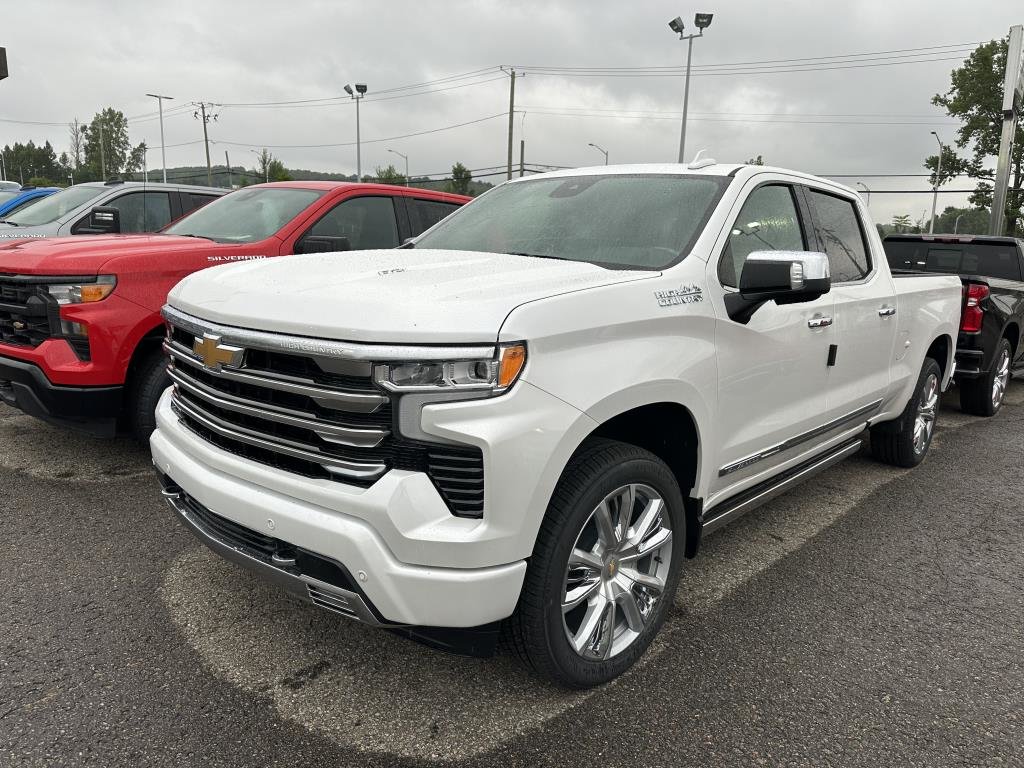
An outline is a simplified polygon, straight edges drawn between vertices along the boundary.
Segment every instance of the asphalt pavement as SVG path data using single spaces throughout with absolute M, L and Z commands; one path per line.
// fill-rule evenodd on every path
M 389 766 L 453 764 L 472 766 L 1024 766 L 1024 383 L 1014 383 L 1005 409 L 990 421 L 962 415 L 948 397 L 930 456 L 917 470 L 895 470 L 860 454 L 713 535 L 686 571 L 665 630 L 639 665 L 608 687 L 572 694 L 537 681 L 510 657 L 481 660 L 447 656 L 299 603 L 210 554 L 180 527 L 161 501 L 146 452 L 127 441 L 98 441 L 44 425 L 0 405 L 0 766 Z

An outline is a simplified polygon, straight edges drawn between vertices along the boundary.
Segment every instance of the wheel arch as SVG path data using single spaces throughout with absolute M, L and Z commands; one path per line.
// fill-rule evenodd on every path
M 125 384 L 130 385 L 137 373 L 141 361 L 155 350 L 160 349 L 165 336 L 165 325 L 161 322 L 155 326 L 151 324 L 147 331 L 144 327 L 140 329 L 125 370 Z
M 944 388 L 948 383 L 948 379 L 951 374 L 955 353 L 955 345 L 952 339 L 949 335 L 943 334 L 933 340 L 927 350 L 924 357 L 934 359 L 938 364 L 942 373 L 942 383 Z
M 1011 346 L 1011 362 L 1015 359 L 1019 351 L 1020 333 L 1020 328 L 1016 321 L 1010 321 L 1007 325 L 1003 332 L 1002 337 L 1008 340 Z

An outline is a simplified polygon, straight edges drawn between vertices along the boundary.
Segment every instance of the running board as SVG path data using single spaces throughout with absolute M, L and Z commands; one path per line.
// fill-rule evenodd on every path
M 859 436 L 832 449 L 746 490 L 722 502 L 704 513 L 701 531 L 702 537 L 724 526 L 818 473 L 828 468 L 859 451 L 863 445 Z

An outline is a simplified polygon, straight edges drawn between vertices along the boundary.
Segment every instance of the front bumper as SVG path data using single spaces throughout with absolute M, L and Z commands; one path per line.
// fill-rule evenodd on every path
M 353 616 L 376 624 L 464 628 L 475 627 L 505 618 L 513 613 L 527 568 L 523 559 L 486 567 L 460 567 L 457 556 L 445 557 L 471 545 L 475 530 L 482 529 L 481 521 L 452 517 L 432 484 L 423 473 L 393 470 L 367 489 L 307 478 L 251 462 L 208 444 L 179 424 L 165 394 L 157 410 L 157 429 L 150 440 L 154 463 L 159 473 L 191 500 L 217 516 L 246 529 L 338 565 L 352 577 L 358 601 L 339 595 L 357 606 Z M 255 569 L 291 591 L 309 597 L 309 581 L 300 572 L 284 578 L 265 567 Z M 439 531 L 447 536 L 444 542 L 435 537 Z
M 123 386 L 92 386 L 82 387 L 57 385 L 50 382 L 43 370 L 35 364 L 0 355 L 0 402 L 18 408 L 27 414 L 51 423 L 102 436 L 113 436 L 116 431 L 118 417 L 122 408 Z

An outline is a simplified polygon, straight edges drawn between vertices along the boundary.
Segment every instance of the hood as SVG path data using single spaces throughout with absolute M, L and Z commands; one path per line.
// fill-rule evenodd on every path
M 3 231 L 0 235 L 0 273 L 29 274 L 57 274 L 80 275 L 96 274 L 108 261 L 119 256 L 144 256 L 150 253 L 164 254 L 178 250 L 198 251 L 208 247 L 213 250 L 239 247 L 232 245 L 224 245 L 201 239 L 169 235 L 84 235 L 37 239 L 13 238 L 11 232 L 28 232 L 30 228 L 18 227 Z
M 508 314 L 520 304 L 564 293 L 652 277 L 658 272 L 610 270 L 587 263 L 464 251 L 402 249 L 307 255 L 214 267 L 189 276 L 172 290 L 168 303 L 183 312 L 226 325 L 327 339 L 387 343 L 479 343 L 493 341 Z

